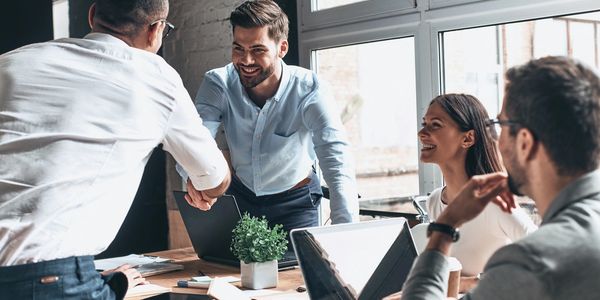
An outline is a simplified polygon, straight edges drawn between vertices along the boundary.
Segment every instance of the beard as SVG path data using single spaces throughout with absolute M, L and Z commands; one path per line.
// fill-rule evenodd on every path
M 516 182 L 515 177 L 511 176 L 509 172 L 508 177 L 508 187 L 511 193 L 519 197 L 524 196 L 524 194 L 520 189 L 520 187 L 523 185 Z
M 271 76 L 275 72 L 274 68 L 273 63 L 265 68 L 263 68 L 257 65 L 244 66 L 244 67 L 259 68 L 259 73 L 252 77 L 247 77 L 243 76 L 239 66 L 235 65 L 237 71 L 240 79 L 240 81 L 245 88 L 253 88 L 261 83 Z

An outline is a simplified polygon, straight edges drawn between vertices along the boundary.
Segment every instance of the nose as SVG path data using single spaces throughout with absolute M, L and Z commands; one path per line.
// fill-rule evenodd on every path
M 418 132 L 418 136 L 419 138 L 423 138 L 427 136 L 428 134 L 429 136 L 429 133 L 426 128 L 427 127 L 425 127 L 421 128 Z
M 254 63 L 254 61 L 253 57 L 251 53 L 251 51 L 244 51 L 244 53 L 241 58 L 241 63 L 245 65 L 250 65 Z

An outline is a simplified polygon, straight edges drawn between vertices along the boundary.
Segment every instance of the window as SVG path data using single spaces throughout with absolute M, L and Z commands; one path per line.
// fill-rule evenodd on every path
M 417 131 L 414 37 L 403 38 L 318 50 L 314 51 L 316 71 L 330 86 L 349 136 L 355 158 L 358 190 L 363 199 L 385 198 L 414 195 L 419 193 L 418 168 L 418 153 L 416 135 Z
M 530 21 L 445 32 L 441 33 L 443 60 L 443 84 L 445 92 L 461 92 L 473 94 L 483 102 L 491 116 L 498 114 L 502 103 L 504 84 L 503 74 L 510 67 L 524 63 L 531 59 L 551 55 L 567 55 L 578 59 L 592 66 L 599 67 L 600 43 L 598 33 L 600 26 L 600 13 L 596 12 Z
M 368 1 L 366 0 L 313 0 L 313 4 L 312 6 L 314 11 L 322 10 L 340 6 L 342 6 L 359 2 Z
M 53 25 L 54 37 L 55 39 L 69 37 L 69 0 L 53 0 Z
M 600 24 L 600 13 L 587 13 L 562 17 L 556 17 L 538 20 L 497 25 L 446 32 L 440 33 L 443 57 L 443 79 L 442 83 L 445 92 L 460 92 L 473 94 L 483 103 L 491 117 L 497 115 L 501 108 L 503 98 L 504 82 L 503 74 L 510 67 L 524 63 L 532 59 L 550 55 L 565 55 L 574 57 L 592 66 L 599 67 L 599 48 L 598 31 Z M 519 198 L 520 205 L 527 209 L 533 220 L 538 224 L 541 220 L 537 213 L 534 202 L 527 198 Z

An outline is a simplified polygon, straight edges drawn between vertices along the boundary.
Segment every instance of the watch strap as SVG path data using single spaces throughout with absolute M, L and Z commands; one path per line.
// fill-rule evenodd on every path
M 427 236 L 429 237 L 433 231 L 435 231 L 443 233 L 449 235 L 452 239 L 453 243 L 454 242 L 458 241 L 459 237 L 459 233 L 458 229 L 446 224 L 431 222 L 428 227 L 427 232 Z

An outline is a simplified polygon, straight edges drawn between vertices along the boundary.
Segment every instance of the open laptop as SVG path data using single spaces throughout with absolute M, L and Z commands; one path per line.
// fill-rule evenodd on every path
M 185 199 L 186 192 L 174 191 L 174 196 L 191 241 L 198 257 L 206 261 L 214 262 L 234 266 L 239 266 L 239 261 L 230 250 L 233 230 L 241 218 L 239 209 L 234 197 L 230 195 L 222 195 L 208 211 L 203 211 L 189 205 Z M 278 263 L 279 269 L 289 268 L 298 264 L 297 260 L 293 252 L 289 251 Z
M 305 283 L 311 299 L 342 299 L 346 300 L 379 299 L 401 290 L 416 257 L 417 253 L 406 219 L 402 218 L 392 218 L 373 221 L 292 230 L 291 235 L 294 249 L 299 261 Z

